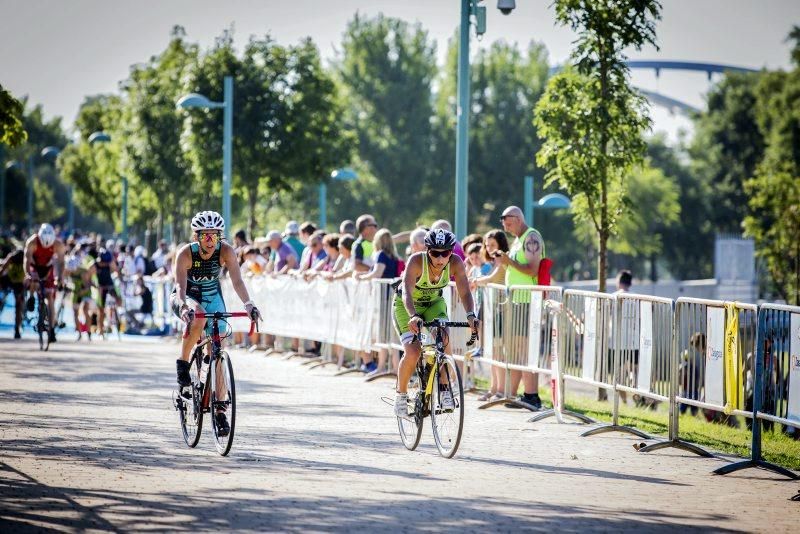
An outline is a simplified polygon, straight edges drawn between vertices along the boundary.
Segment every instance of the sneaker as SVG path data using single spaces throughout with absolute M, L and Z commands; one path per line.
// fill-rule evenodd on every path
M 454 410 L 455 406 L 454 401 L 451 390 L 445 390 L 440 392 L 440 407 L 442 411 L 448 412 Z
M 408 418 L 408 400 L 407 393 L 397 393 L 396 395 L 394 409 L 396 417 L 404 418 Z
M 376 371 L 378 367 L 377 363 L 373 361 L 363 366 L 363 371 L 367 373 L 371 373 Z
M 53 343 L 57 341 L 56 336 L 54 330 L 50 330 L 48 333 L 48 337 L 49 343 Z
M 215 418 L 217 433 L 217 437 L 225 437 L 229 435 L 230 431 L 230 427 L 227 420 L 226 414 L 223 412 L 216 412 Z
M 184 361 L 180 359 L 176 361 L 177 373 L 177 381 L 180 387 L 186 387 L 191 385 L 190 367 L 189 362 Z
M 490 392 L 488 392 L 484 394 L 480 396 L 479 396 L 477 400 L 483 402 L 489 401 L 493 397 L 496 395 Z
M 21 338 L 21 334 L 19 330 L 15 330 L 14 333 L 14 339 L 19 339 Z
M 30 296 L 27 300 L 26 304 L 26 308 L 28 312 L 33 312 L 35 308 L 35 300 L 33 296 Z
M 530 405 L 536 410 L 541 410 L 542 405 L 541 400 L 537 394 L 530 395 L 524 394 L 516 398 L 517 401 Z M 523 407 L 513 404 L 505 404 L 506 408 L 516 409 L 520 409 Z

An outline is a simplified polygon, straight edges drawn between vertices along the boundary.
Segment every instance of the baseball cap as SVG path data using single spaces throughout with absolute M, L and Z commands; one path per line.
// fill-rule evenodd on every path
M 275 230 L 273 230 L 269 232 L 268 233 L 266 237 L 267 241 L 269 241 L 275 239 L 280 239 L 282 238 L 281 233 Z
M 299 226 L 297 222 L 293 220 L 287 222 L 285 229 L 285 234 L 291 235 L 295 235 L 299 234 Z

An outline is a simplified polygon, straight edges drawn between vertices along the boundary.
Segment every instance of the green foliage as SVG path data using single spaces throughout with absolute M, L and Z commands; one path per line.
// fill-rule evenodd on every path
M 623 51 L 629 47 L 639 50 L 646 44 L 655 45 L 655 20 L 660 18 L 660 5 L 658 1 L 634 0 L 555 0 L 556 21 L 571 28 L 579 34 L 572 55 L 574 70 L 566 69 L 551 79 L 543 96 L 536 107 L 535 123 L 544 142 L 537 156 L 537 164 L 548 169 L 547 184 L 558 182 L 574 199 L 576 221 L 590 221 L 598 235 L 598 275 L 601 291 L 605 290 L 607 241 L 614 231 L 623 212 L 626 189 L 624 180 L 633 167 L 641 162 L 646 148 L 642 135 L 650 126 L 645 99 L 631 87 Z
M 425 30 L 399 20 L 380 16 L 370 19 L 357 15 L 346 28 L 342 45 L 342 55 L 337 66 L 337 73 L 348 107 L 345 114 L 345 127 L 355 132 L 359 157 L 354 163 L 360 180 L 339 189 L 339 205 L 332 190 L 331 198 L 335 200 L 330 211 L 333 218 L 351 217 L 368 210 L 380 217 L 379 224 L 394 228 L 406 228 L 415 225 L 421 206 L 442 206 L 441 217 L 453 212 L 444 210 L 451 204 L 452 178 L 444 176 L 433 167 L 432 84 L 436 73 L 435 46 Z M 346 211 L 337 207 L 346 206 Z
M 711 205 L 710 220 L 717 231 L 737 233 L 741 231 L 741 224 L 747 212 L 747 198 L 742 184 L 753 175 L 764 152 L 764 140 L 756 122 L 755 112 L 757 85 L 761 74 L 737 73 L 726 73 L 722 80 L 711 89 L 707 97 L 707 109 L 695 119 L 695 135 L 690 148 L 693 171 L 704 183 L 715 199 Z
M 663 250 L 660 256 L 671 275 L 678 280 L 710 278 L 714 274 L 711 253 L 698 254 L 698 251 L 712 251 L 714 244 L 714 227 L 710 219 L 712 200 L 710 185 L 699 177 L 682 159 L 688 159 L 681 147 L 674 148 L 667 145 L 663 136 L 653 136 L 648 141 L 647 157 L 652 167 L 660 170 L 666 178 L 677 185 L 680 210 L 680 224 L 669 225 L 660 230 Z
M 0 142 L 11 147 L 17 146 L 25 142 L 27 138 L 27 134 L 22 123 L 22 118 L 24 107 L 22 103 L 17 99 L 7 90 L 0 85 Z
M 756 103 L 754 114 L 765 143 L 764 156 L 755 169 L 754 177 L 744 183 L 751 213 L 743 220 L 746 233 L 755 239 L 759 256 L 764 259 L 775 286 L 775 291 L 785 300 L 796 305 L 800 303 L 800 67 L 791 72 L 775 72 L 764 74 L 755 89 Z

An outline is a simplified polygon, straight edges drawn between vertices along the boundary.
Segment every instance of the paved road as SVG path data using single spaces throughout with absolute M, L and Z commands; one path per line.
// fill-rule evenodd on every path
M 724 460 L 698 458 L 672 450 L 643 456 L 632 449 L 633 438 L 616 434 L 578 438 L 581 427 L 547 422 L 529 425 L 524 414 L 511 410 L 477 411 L 474 398 L 469 402 L 464 440 L 455 460 L 439 458 L 428 427 L 418 452 L 408 452 L 400 444 L 391 410 L 380 398 L 391 395 L 391 381 L 366 384 L 356 375 L 334 377 L 333 369 L 308 370 L 297 362 L 238 352 L 234 354 L 240 414 L 232 456 L 219 458 L 207 434 L 193 451 L 184 446 L 171 402 L 176 344 L 171 341 L 141 343 L 99 342 L 81 345 L 61 341 L 44 354 L 31 341 L 1 340 L 0 353 L 0 531 L 53 529 L 63 531 L 198 530 L 319 531 L 342 530 L 426 530 L 509 531 L 518 529 L 645 531 L 688 529 L 787 531 L 797 527 L 800 503 L 787 501 L 798 486 L 756 470 L 722 478 L 708 474 Z

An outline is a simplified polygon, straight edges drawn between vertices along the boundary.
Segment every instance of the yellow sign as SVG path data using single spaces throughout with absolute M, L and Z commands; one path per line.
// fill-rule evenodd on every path
M 725 388 L 725 399 L 724 412 L 728 415 L 732 414 L 733 409 L 742 409 L 742 368 L 740 367 L 738 345 L 738 310 L 736 303 L 726 303 L 726 320 L 724 350 Z

